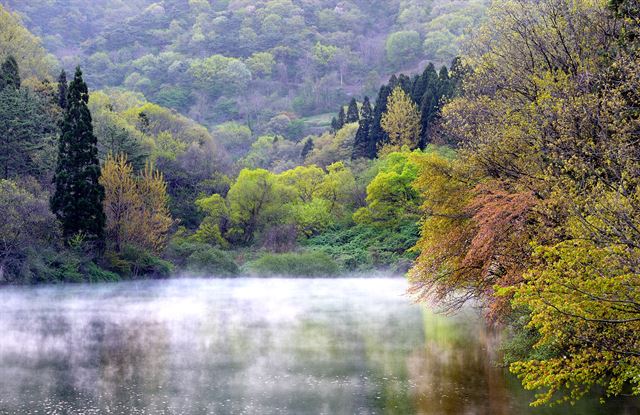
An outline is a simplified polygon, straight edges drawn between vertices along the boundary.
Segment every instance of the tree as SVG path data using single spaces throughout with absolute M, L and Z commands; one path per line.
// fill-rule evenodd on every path
M 356 134 L 352 156 L 352 159 L 363 158 L 375 158 L 376 150 L 375 142 L 371 140 L 370 130 L 373 123 L 373 111 L 368 97 L 365 97 L 362 106 L 360 115 L 359 126 Z
M 354 176 L 351 170 L 341 160 L 326 167 L 327 173 L 323 181 L 318 188 L 317 196 L 329 202 L 328 212 L 335 217 L 341 217 L 346 211 L 347 206 L 353 201 L 353 197 L 356 185 Z
M 268 224 L 274 224 L 279 222 L 284 214 L 282 210 L 282 199 L 290 197 L 278 182 L 273 174 L 263 169 L 249 170 L 245 169 L 240 172 L 237 180 L 231 187 L 227 196 L 230 217 L 239 234 L 240 239 L 247 244 L 253 241 L 257 232 L 263 229 Z
M 534 405 L 578 400 L 596 386 L 608 397 L 629 393 L 639 395 L 639 344 L 640 255 L 638 246 L 640 223 L 640 160 L 637 142 L 640 120 L 637 109 L 640 103 L 637 51 L 627 48 L 626 23 L 608 9 L 606 2 L 545 0 L 535 4 L 525 1 L 501 1 L 494 3 L 489 19 L 473 39 L 463 64 L 474 69 L 466 74 L 463 93 L 446 104 L 442 111 L 444 132 L 460 144 L 459 159 L 425 158 L 416 185 L 425 198 L 422 235 L 418 247 L 422 251 L 411 273 L 413 291 L 418 297 L 444 300 L 456 308 L 469 299 L 482 301 L 492 317 L 525 316 L 526 326 L 512 326 L 518 336 L 525 332 L 533 341 L 508 362 L 527 389 L 538 391 Z M 576 27 L 582 28 L 579 38 L 571 35 Z M 441 71 L 440 82 L 445 83 L 449 74 Z
M 166 245 L 168 232 L 173 222 L 168 210 L 167 186 L 161 173 L 154 169 L 148 163 L 139 177 L 134 175 L 132 166 L 127 160 L 126 155 L 121 154 L 116 156 L 109 155 L 104 164 L 100 181 L 105 190 L 104 209 L 106 216 L 106 236 L 111 248 L 117 253 L 121 253 L 125 247 L 130 246 L 149 251 L 156 255 L 161 253 Z
M 355 98 L 351 98 L 353 99 L 350 101 L 346 115 L 345 122 L 347 123 L 351 123 L 358 122 L 360 117 L 359 116 L 359 111 L 357 102 Z
M 346 123 L 346 117 L 345 113 L 344 108 L 342 105 L 338 113 L 336 127 L 338 128 L 334 131 L 337 131 L 343 128 Z
M 243 62 L 235 58 L 231 58 L 220 55 L 214 55 L 206 59 L 193 61 L 188 71 L 195 81 L 195 85 L 207 92 L 210 97 L 217 98 L 225 93 L 234 94 L 244 89 L 252 78 L 252 74 Z
M 23 186 L 13 181 L 0 179 L 0 282 L 13 282 L 17 279 L 28 277 L 27 263 L 31 254 L 47 246 L 51 239 L 56 238 L 56 227 L 55 218 L 49 210 L 46 195 L 38 185 Z
M 289 187 L 294 190 L 295 196 L 300 202 L 307 203 L 312 201 L 317 195 L 319 188 L 325 177 L 323 170 L 316 166 L 312 165 L 313 166 L 299 166 L 293 169 L 283 172 L 278 175 L 278 180 L 284 185 Z
M 387 60 L 392 63 L 394 67 L 401 67 L 405 65 L 413 63 L 419 56 L 421 52 L 421 43 L 419 33 L 414 31 L 402 31 L 393 33 L 387 38 L 386 45 Z
M 17 89 L 8 87 L 0 91 L 0 176 L 6 178 L 22 176 L 32 176 L 42 178 L 53 168 L 55 153 L 55 147 L 54 136 L 57 129 L 54 114 L 48 108 L 49 104 L 36 94 L 25 88 Z
M 383 143 L 384 147 L 390 146 L 389 148 L 399 149 L 406 145 L 412 149 L 418 147 L 421 133 L 420 114 L 416 105 L 406 93 L 398 86 L 393 91 L 388 101 L 387 110 L 382 117 L 381 124 L 383 128 L 389 137 L 388 143 Z
M 61 135 L 59 143 L 58 160 L 54 178 L 55 192 L 51 199 L 51 208 L 61 222 L 65 240 L 80 235 L 101 245 L 104 238 L 105 215 L 103 210 L 104 188 L 99 182 L 100 174 L 100 167 L 98 158 L 97 139 L 93 132 L 91 115 L 87 105 L 89 97 L 87 86 L 83 80 L 81 71 L 79 66 L 75 73 L 74 78 L 69 87 L 68 104 L 61 127 Z
M 55 64 L 55 58 L 48 54 L 42 46 L 40 39 L 28 31 L 21 23 L 20 18 L 6 10 L 4 6 L 0 4 L 0 59 L 4 60 L 11 56 L 15 57 L 21 69 L 23 78 L 33 77 L 38 78 L 45 78 L 51 73 L 51 69 Z
M 381 158 L 376 165 L 378 173 L 368 185 L 366 190 L 367 194 L 366 198 L 367 206 L 360 209 L 353 215 L 354 221 L 359 224 L 370 224 L 389 228 L 393 228 L 404 222 L 415 222 L 419 216 L 422 197 L 413 185 L 418 175 L 419 166 L 417 162 L 422 153 L 393 152 Z
M 308 155 L 313 151 L 314 147 L 314 143 L 312 138 L 308 138 L 305 142 L 303 147 L 301 151 L 301 157 L 304 161 Z
M 387 110 L 388 98 L 392 91 L 392 87 L 385 85 L 381 85 L 374 108 L 373 115 L 373 121 L 370 130 L 368 139 L 370 143 L 370 146 L 373 146 L 373 158 L 375 158 L 381 143 L 388 141 L 388 135 L 382 127 L 381 122 L 384 114 Z
M 66 110 L 68 103 L 68 86 L 66 72 L 62 70 L 58 78 L 58 105 L 64 110 Z
M 20 89 L 21 82 L 18 65 L 14 57 L 10 55 L 6 59 L 0 67 L 0 91 L 8 87 L 12 88 L 16 90 Z
M 429 88 L 437 82 L 438 76 L 433 63 L 429 63 L 421 75 L 417 77 L 412 87 L 411 96 L 414 102 L 419 103 L 422 101 L 422 98 Z

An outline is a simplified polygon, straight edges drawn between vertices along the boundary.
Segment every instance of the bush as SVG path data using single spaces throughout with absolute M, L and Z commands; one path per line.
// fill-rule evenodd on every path
M 217 276 L 232 276 L 239 273 L 239 268 L 228 253 L 204 243 L 191 242 L 180 239 L 172 242 L 169 248 L 168 255 L 180 269 L 201 274 L 205 274 Z
M 121 253 L 108 253 L 106 256 L 110 270 L 120 275 L 127 277 L 135 277 L 147 275 L 157 277 L 167 277 L 173 272 L 173 265 L 169 262 L 157 257 L 146 251 L 132 246 L 126 246 Z
M 115 273 L 105 270 L 100 267 L 93 262 L 89 262 L 85 268 L 85 272 L 87 280 L 92 283 L 105 282 L 115 282 L 121 279 L 119 275 Z
M 306 245 L 327 254 L 339 264 L 340 268 L 346 271 L 363 271 L 378 268 L 389 268 L 395 271 L 404 272 L 408 269 L 417 255 L 409 250 L 417 243 L 419 236 L 419 225 L 413 222 L 406 222 L 392 228 L 382 228 L 364 224 L 353 226 L 346 224 L 307 240 Z
M 93 261 L 91 256 L 77 249 L 62 249 L 58 250 L 49 248 L 37 251 L 33 250 L 29 253 L 25 266 L 22 271 L 22 279 L 15 282 L 34 284 L 76 283 L 87 282 L 93 283 L 98 282 L 108 282 L 121 280 L 117 274 L 105 270 L 100 267 Z
M 331 276 L 337 274 L 339 270 L 338 265 L 325 253 L 317 251 L 310 251 L 312 252 L 276 254 L 264 254 L 258 259 L 247 264 L 249 271 L 253 274 L 261 276 L 296 276 L 301 277 L 306 276 L 310 277 L 319 276 Z

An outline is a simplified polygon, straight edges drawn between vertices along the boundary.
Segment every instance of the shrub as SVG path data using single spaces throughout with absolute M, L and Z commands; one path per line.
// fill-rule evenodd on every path
M 327 254 L 336 261 L 343 270 L 350 271 L 361 271 L 379 268 L 389 268 L 396 271 L 406 271 L 417 255 L 409 250 L 417 243 L 419 235 L 419 225 L 413 222 L 407 222 L 391 228 L 381 228 L 365 224 L 354 226 L 347 224 L 307 240 L 306 245 Z
M 93 283 L 104 282 L 115 282 L 121 279 L 119 275 L 113 272 L 108 271 L 100 267 L 93 262 L 91 262 L 86 265 L 85 270 L 86 278 L 89 282 Z
M 317 251 L 309 251 L 311 252 L 276 254 L 264 254 L 258 259 L 247 264 L 249 270 L 252 274 L 262 276 L 296 276 L 300 277 L 329 276 L 337 274 L 339 270 L 338 265 L 325 253 Z
M 136 277 L 146 275 L 157 277 L 167 277 L 173 272 L 173 265 L 169 262 L 152 255 L 150 252 L 128 245 L 119 254 L 113 253 L 108 253 L 106 257 L 109 264 L 109 269 L 120 275 L 127 277 Z
M 201 274 L 205 274 L 219 276 L 230 276 L 238 274 L 239 268 L 228 253 L 207 244 L 187 241 L 183 239 L 177 239 L 172 242 L 168 251 L 168 256 L 180 269 Z

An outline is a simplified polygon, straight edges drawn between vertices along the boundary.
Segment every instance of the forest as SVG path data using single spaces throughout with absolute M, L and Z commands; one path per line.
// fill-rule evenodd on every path
M 636 0 L 455 0 L 337 1 L 333 0 L 209 1 L 204 0 L 60 1 L 3 0 L 0 11 L 0 286 L 162 279 L 174 276 L 330 276 L 383 271 L 408 275 L 410 297 L 452 313 L 472 304 L 481 307 L 484 320 L 502 331 L 504 363 L 527 390 L 536 391 L 532 406 L 574 403 L 595 392 L 601 400 L 640 395 L 640 6 Z

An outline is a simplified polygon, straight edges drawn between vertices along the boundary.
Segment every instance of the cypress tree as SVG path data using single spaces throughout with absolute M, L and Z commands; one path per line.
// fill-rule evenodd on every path
M 337 131 L 343 128 L 346 122 L 346 116 L 343 105 L 342 107 L 341 105 L 338 115 L 337 122 L 337 127 L 336 131 Z
M 370 159 L 376 157 L 378 144 L 387 141 L 388 137 L 381 125 L 382 116 L 386 111 L 388 98 L 394 86 L 391 86 L 395 78 L 395 83 L 397 83 L 397 78 L 394 76 L 389 86 L 385 85 L 382 86 L 378 94 L 373 112 L 373 118 L 367 142 L 373 146 L 373 155 L 369 154 Z
M 21 88 L 21 81 L 19 73 L 19 68 L 17 62 L 14 57 L 10 55 L 6 59 L 0 67 L 0 91 L 7 87 L 11 87 L 17 90 Z
M 354 147 L 352 155 L 352 159 L 355 159 L 365 157 L 370 159 L 375 158 L 376 152 L 376 143 L 370 141 L 370 132 L 373 121 L 373 111 L 368 97 L 365 97 L 362 105 L 359 124 L 354 143 Z
M 308 155 L 314 148 L 314 144 L 312 139 L 308 138 L 305 142 L 305 143 L 301 152 L 301 157 L 304 161 Z
M 437 81 L 438 76 L 434 66 L 432 63 L 429 63 L 421 75 L 417 79 L 413 86 L 413 89 L 411 95 L 412 99 L 418 104 L 421 104 L 422 98 L 426 92 L 428 87 Z
M 357 102 L 355 98 L 351 98 L 353 99 L 350 101 L 346 115 L 346 123 L 351 123 L 358 122 L 360 118 L 359 116 L 359 112 Z
M 333 117 L 331 121 L 331 129 L 333 133 L 337 132 L 339 130 L 339 126 L 338 121 L 336 117 Z
M 66 73 L 63 69 L 59 76 L 58 81 L 58 104 L 60 108 L 65 109 L 67 108 L 67 103 L 68 85 L 67 80 Z
M 64 236 L 67 241 L 76 235 L 80 235 L 102 247 L 104 237 L 105 215 L 103 211 L 104 189 L 99 180 L 101 172 L 98 158 L 97 139 L 93 132 L 91 115 L 87 105 L 89 97 L 87 86 L 83 80 L 81 71 L 79 66 L 68 90 L 68 103 L 61 127 L 61 136 L 59 141 L 58 162 L 54 178 L 55 192 L 51 200 L 51 208 L 61 222 Z
M 449 75 L 449 72 L 446 66 L 443 66 L 440 71 L 438 76 L 439 88 L 439 96 L 450 96 L 451 79 Z
M 412 89 L 413 85 L 413 83 L 410 77 L 404 74 L 400 74 L 398 78 L 398 84 L 403 90 L 407 95 L 411 96 Z M 392 92 L 394 88 L 395 90 L 395 85 L 392 89 Z

